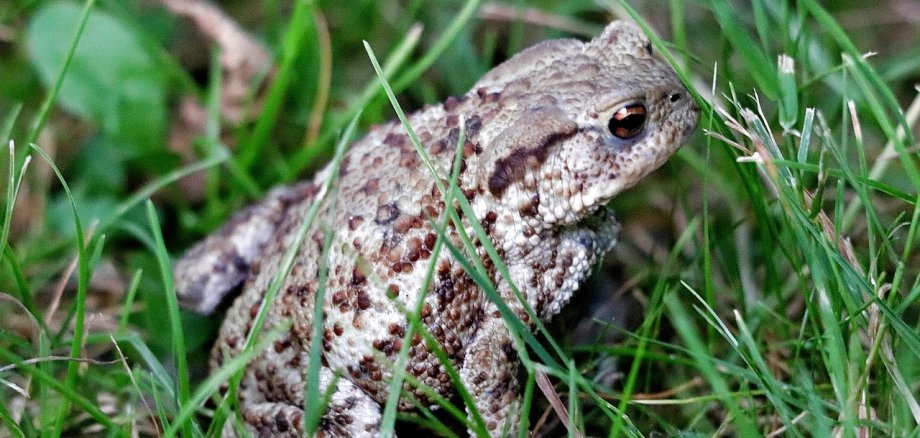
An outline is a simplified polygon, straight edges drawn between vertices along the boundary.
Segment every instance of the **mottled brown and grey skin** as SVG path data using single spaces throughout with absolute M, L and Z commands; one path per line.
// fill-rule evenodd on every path
M 635 25 L 614 21 L 593 41 L 553 40 L 529 48 L 485 75 L 466 95 L 417 111 L 409 120 L 442 175 L 448 175 L 463 120 L 466 137 L 459 185 L 475 210 L 475 221 L 483 226 L 540 319 L 548 320 L 560 310 L 602 255 L 614 245 L 619 227 L 605 203 L 661 165 L 694 129 L 699 112 L 672 69 L 654 53 L 646 36 Z M 446 251 L 435 261 L 431 253 L 437 238 L 429 223 L 445 210 L 441 196 L 399 122 L 374 127 L 366 137 L 352 145 L 342 164 L 335 212 L 323 206 L 320 215 L 330 214 L 335 234 L 329 253 L 330 272 L 324 303 L 321 380 L 322 391 L 340 375 L 319 431 L 327 436 L 373 436 L 378 429 L 392 364 L 401 348 L 407 325 L 404 309 L 412 309 L 423 296 L 421 319 L 458 371 L 492 435 L 514 429 L 519 417 L 518 359 L 505 322 L 494 305 Z M 238 214 L 222 229 L 189 251 L 175 268 L 178 290 L 186 306 L 210 312 L 225 294 L 241 286 L 242 292 L 229 310 L 214 349 L 212 368 L 239 353 L 266 290 L 318 191 L 318 182 L 275 189 L 266 200 Z M 260 435 L 301 435 L 305 385 L 318 268 L 324 235 L 311 229 L 270 312 L 264 332 L 287 323 L 293 324 L 277 341 L 248 365 L 238 395 L 245 423 Z M 451 395 L 455 388 L 437 359 L 417 335 L 411 341 L 408 373 L 440 394 Z M 639 106 L 646 118 L 622 139 L 610 121 Z M 511 292 L 479 248 L 502 297 L 526 324 L 532 324 Z M 429 263 L 435 263 L 435 278 L 427 295 L 420 288 Z M 429 399 L 408 384 L 403 387 L 425 403 Z M 456 229 L 446 233 L 459 246 Z M 324 170 L 314 179 L 321 182 L 329 172 Z M 400 409 L 413 406 L 404 396 Z

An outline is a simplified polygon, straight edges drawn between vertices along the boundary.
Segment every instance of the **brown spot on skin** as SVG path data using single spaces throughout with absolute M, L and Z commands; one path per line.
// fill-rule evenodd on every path
M 400 155 L 399 166 L 408 169 L 412 171 L 416 168 L 420 160 L 418 154 L 415 149 L 410 147 L 405 149 L 405 147 L 400 149 Z
M 465 128 L 466 136 L 471 139 L 476 138 L 478 135 L 482 125 L 482 118 L 478 115 L 471 115 L 466 121 Z M 477 143 L 477 149 L 479 149 L 478 153 L 482 152 Z
M 356 304 L 357 308 L 361 310 L 365 310 L 370 307 L 371 303 L 370 296 L 363 290 L 359 290 L 356 299 Z
M 431 205 L 425 206 L 425 210 L 427 214 L 426 219 L 433 219 L 437 217 L 440 210 L 444 210 L 444 206 L 443 202 L 439 202 L 437 205 L 433 206 Z
M 320 231 L 315 231 L 312 235 L 311 237 L 312 241 L 316 244 L 318 249 L 321 254 L 324 248 L 323 246 L 324 244 L 324 236 L 322 232 Z
M 350 161 L 351 156 L 345 156 L 342 160 L 339 170 L 339 175 L 340 177 L 344 177 L 349 174 L 350 169 L 351 159 Z
M 356 216 L 350 216 L 348 220 L 348 226 L 351 231 L 353 231 L 357 229 L 362 223 L 363 225 L 364 220 L 363 216 L 358 215 Z
M 488 218 L 484 218 L 481 223 L 482 227 L 486 234 L 492 234 L 492 231 L 494 227 L 494 221 L 490 221 Z M 474 244 L 475 244 L 479 242 L 475 242 Z
M 279 411 L 274 418 L 275 426 L 274 424 L 275 429 L 279 432 L 287 432 L 289 429 L 289 424 L 287 420 L 284 416 L 284 411 Z
M 514 348 L 511 342 L 506 342 L 501 345 L 502 351 L 510 362 L 516 360 L 517 356 L 517 352 Z
M 379 369 L 374 360 L 373 357 L 367 356 L 363 356 L 359 362 L 359 366 L 361 370 L 366 372 L 372 370 Z
M 386 225 L 392 222 L 397 219 L 400 215 L 400 211 L 396 203 L 392 201 L 392 203 L 381 205 L 378 209 L 375 217 L 374 222 L 379 225 Z
M 383 142 L 385 145 L 393 147 L 402 147 L 408 140 L 407 135 L 394 132 L 390 132 L 384 137 Z
M 399 286 L 395 284 L 390 284 L 387 289 L 386 293 L 387 297 L 391 299 L 395 299 L 399 294 L 400 290 Z
M 351 283 L 354 286 L 358 286 L 363 285 L 366 281 L 366 275 L 360 265 L 356 265 L 353 269 Z
M 285 198 L 284 202 L 288 205 L 301 201 L 305 199 L 314 197 L 315 195 L 319 193 L 320 188 L 317 184 L 309 183 L 307 184 L 300 184 L 296 186 L 297 190 L 295 194 L 294 199 L 289 199 Z
M 571 268 L 571 266 L 573 262 L 573 258 L 572 254 L 567 254 L 563 257 L 562 262 L 562 269 L 567 271 L 570 266 Z
M 366 181 L 363 186 L 361 186 L 360 192 L 366 194 L 376 193 L 380 188 L 380 180 L 376 178 L 372 178 Z
M 317 285 L 317 281 L 313 280 L 306 284 L 305 286 L 298 288 L 297 293 L 296 292 L 297 297 L 302 299 L 303 302 L 308 297 L 312 297 L 313 293 L 315 293 Z
M 403 215 L 394 221 L 393 225 L 393 229 L 394 233 L 403 234 L 414 228 L 418 228 L 425 224 L 422 218 L 418 216 L 411 216 Z
M 447 143 L 446 139 L 441 139 L 436 142 L 430 147 L 430 151 L 432 155 L 438 155 L 447 150 Z
M 282 341 L 280 340 L 275 342 L 274 345 L 274 349 L 276 353 L 280 353 L 284 351 L 290 347 L 291 345 L 290 340 L 286 339 Z
M 418 260 L 422 244 L 421 239 L 414 237 L 409 239 L 407 243 L 407 251 L 408 249 L 407 257 L 410 261 L 414 262 Z
M 342 413 L 336 413 L 333 415 L 330 413 L 335 422 L 342 425 L 351 425 L 354 421 L 353 417 L 350 415 Z M 336 434 L 341 434 L 341 432 L 336 432 Z M 331 410 L 333 408 L 330 408 L 330 412 Z M 331 431 L 330 434 L 331 436 Z
M 428 233 L 425 237 L 424 244 L 424 248 L 429 250 L 433 250 L 436 243 L 437 236 L 433 233 Z
M 336 322 L 333 326 L 333 333 L 337 336 L 342 336 L 344 332 L 344 328 Z
M 461 98 L 458 98 L 454 96 L 449 96 L 445 101 L 443 106 L 446 111 L 451 112 L 462 102 Z M 450 116 L 456 117 L 456 115 L 452 115 Z
M 449 147 L 453 150 L 457 147 L 459 140 L 459 135 L 460 131 L 459 128 L 453 128 L 449 130 L 447 137 L 447 143 Z
M 538 209 L 540 202 L 539 194 L 534 193 L 531 199 L 525 205 L 521 207 L 520 212 L 522 216 L 529 217 L 536 217 L 538 214 Z
M 453 278 L 448 276 L 449 277 L 442 278 L 434 290 L 434 294 L 438 299 L 438 304 L 441 309 L 446 308 L 450 302 L 454 300 L 455 282 Z
M 471 157 L 476 153 L 477 147 L 472 142 L 466 141 L 463 146 L 462 156 L 465 160 Z M 461 168 L 461 174 L 466 170 L 466 166 L 464 161 Z
M 442 277 L 443 277 L 449 274 L 451 267 L 451 263 L 447 260 L 443 260 L 439 262 L 437 269 L 437 274 Z

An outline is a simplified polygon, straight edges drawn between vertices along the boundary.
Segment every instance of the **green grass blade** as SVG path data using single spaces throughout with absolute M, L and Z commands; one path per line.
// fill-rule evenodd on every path
M 472 17 L 478 8 L 482 0 L 467 0 L 464 4 L 463 8 L 453 17 L 455 17 L 445 29 L 444 31 L 420 60 L 415 63 L 395 81 L 393 87 L 397 90 L 403 90 L 417 80 L 447 49 L 456 39 L 459 33 Z
M 304 429 L 308 435 L 312 435 L 319 424 L 326 405 L 317 401 L 328 397 L 320 397 L 319 377 L 322 360 L 321 354 L 323 350 L 322 346 L 324 319 L 323 311 L 328 275 L 328 254 L 333 242 L 335 226 L 331 225 L 326 228 L 323 247 L 317 281 L 318 285 L 314 298 L 314 305 L 311 331 L 310 352 L 310 359 L 307 372 L 304 414 Z M 333 160 L 333 167 L 328 180 L 327 189 L 331 186 L 331 182 L 337 179 L 339 169 L 347 147 L 351 140 L 359 117 L 355 116 L 352 120 L 336 147 L 336 154 Z M 311 206 L 310 223 L 319 209 L 321 203 L 317 201 Z M 328 217 L 335 217 L 335 209 L 334 204 L 329 206 Z M 335 196 L 330 198 L 335 204 Z
M 165 430 L 163 436 L 168 438 L 178 435 L 182 429 L 182 436 L 188 436 L 182 428 L 187 426 L 199 407 L 203 405 L 210 396 L 218 392 L 221 385 L 235 374 L 241 372 L 252 359 L 268 345 L 278 339 L 283 332 L 287 330 L 286 326 L 278 328 L 269 332 L 250 349 L 243 352 L 239 355 L 229 359 L 217 370 L 213 371 L 204 382 L 200 384 L 196 390 L 181 407 L 173 421 L 169 424 L 169 428 Z
M 51 90 L 44 100 L 37 116 L 30 131 L 27 141 L 30 144 L 35 142 L 46 124 L 61 88 L 63 84 L 64 79 L 73 59 L 73 57 L 90 14 L 95 4 L 95 0 L 86 0 L 80 19 L 79 24 L 71 41 L 71 45 L 67 53 L 67 55 L 55 82 Z
M 726 379 L 722 377 L 721 373 L 712 362 L 707 349 L 685 311 L 684 307 L 677 294 L 665 294 L 663 301 L 677 332 L 687 345 L 690 353 L 694 360 L 699 371 L 709 383 L 713 390 L 714 394 L 729 411 L 732 423 L 736 426 L 738 436 L 753 437 L 761 435 L 754 421 L 735 401 Z
M 179 307 L 172 276 L 172 270 L 156 211 L 152 202 L 148 200 L 146 206 L 148 221 L 155 245 L 155 254 L 164 290 L 170 325 L 170 331 L 177 372 L 177 394 L 176 405 L 180 410 L 189 403 L 190 392 L 184 333 L 179 314 Z M 192 436 L 192 426 L 185 421 L 179 424 L 185 436 Z
M 235 161 L 244 172 L 249 170 L 266 145 L 270 134 L 280 113 L 281 108 L 292 77 L 295 62 L 300 54 L 304 52 L 304 45 L 306 33 L 313 25 L 312 16 L 314 5 L 312 0 L 297 0 L 294 5 L 282 49 L 280 64 L 269 90 L 259 117 L 251 135 L 241 146 Z
M 76 359 L 80 358 L 83 345 L 85 312 L 85 305 L 90 274 L 88 267 L 88 258 L 82 226 L 74 198 L 63 176 L 49 155 L 35 144 L 31 142 L 30 147 L 39 154 L 52 169 L 65 191 L 69 201 L 75 225 L 78 265 L 78 279 L 77 294 L 74 300 L 73 311 L 75 316 L 74 333 L 70 349 L 70 357 Z M 79 361 L 71 361 L 68 365 L 65 386 L 69 392 L 74 391 L 77 381 L 77 376 L 79 372 Z M 61 405 L 58 411 L 58 415 L 51 433 L 55 437 L 60 435 L 69 407 L 69 397 Z

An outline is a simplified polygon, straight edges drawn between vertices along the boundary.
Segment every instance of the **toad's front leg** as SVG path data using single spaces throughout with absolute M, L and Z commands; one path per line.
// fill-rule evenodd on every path
M 461 382 L 471 395 L 477 410 L 481 415 L 490 436 L 512 436 L 516 434 L 520 412 L 519 375 L 519 364 L 518 355 L 505 322 L 493 305 L 466 351 L 464 362 L 460 370 Z
M 263 369 L 255 369 L 253 374 L 246 375 L 248 385 L 241 387 L 241 396 L 245 401 L 241 409 L 244 422 L 251 428 L 255 436 L 290 437 L 299 437 L 306 436 L 304 432 L 303 385 L 302 380 L 294 384 L 283 384 L 294 394 L 284 394 L 276 388 L 268 388 L 271 384 L 265 381 L 259 381 L 259 377 L 266 377 Z M 331 384 L 336 384 L 314 435 L 330 438 L 345 437 L 371 438 L 378 435 L 381 418 L 380 405 L 351 381 L 341 378 L 336 379 L 334 373 L 326 367 L 321 367 L 319 377 L 320 395 L 325 394 Z M 323 403 L 323 400 L 311 400 L 307 403 Z
M 330 438 L 337 437 L 374 437 L 378 435 L 381 419 L 381 408 L 377 401 L 353 382 L 339 375 L 324 363 L 319 366 L 318 388 L 319 399 L 306 400 L 310 353 L 302 342 L 297 341 L 291 330 L 281 332 L 278 340 L 255 357 L 246 367 L 239 387 L 234 395 L 240 404 L 239 409 L 243 421 L 249 430 L 248 436 L 304 437 L 304 406 L 309 405 L 318 405 L 325 409 L 313 435 Z M 212 353 L 212 366 L 215 370 L 223 366 L 226 359 L 240 354 L 239 347 L 243 342 L 227 342 L 228 339 L 244 339 L 246 327 L 251 325 L 250 312 L 241 309 L 252 309 L 255 294 L 248 294 L 241 297 L 230 311 L 242 324 L 223 327 L 220 339 Z M 234 436 L 231 429 L 225 426 L 223 436 Z M 332 392 L 327 404 L 324 399 L 325 395 Z M 269 330 L 275 327 L 269 322 Z

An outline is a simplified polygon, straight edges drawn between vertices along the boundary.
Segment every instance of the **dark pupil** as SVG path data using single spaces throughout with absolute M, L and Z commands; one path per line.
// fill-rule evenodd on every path
M 620 139 L 630 139 L 642 133 L 646 120 L 647 112 L 646 107 L 642 104 L 635 103 L 623 107 L 613 114 L 608 124 L 611 134 Z

